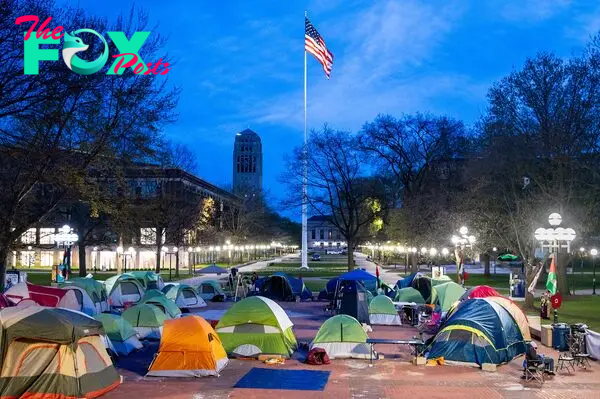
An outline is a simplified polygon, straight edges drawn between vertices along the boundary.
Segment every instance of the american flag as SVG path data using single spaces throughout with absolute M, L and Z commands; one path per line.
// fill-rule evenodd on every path
M 323 39 L 316 29 L 305 16 L 305 50 L 313 55 L 322 65 L 327 78 L 329 79 L 331 73 L 333 61 L 333 55 L 327 48 Z

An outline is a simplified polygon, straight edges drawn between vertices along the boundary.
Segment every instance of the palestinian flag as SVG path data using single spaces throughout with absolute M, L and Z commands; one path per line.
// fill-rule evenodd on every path
M 547 291 L 548 290 L 552 295 L 556 294 L 557 288 L 557 280 L 556 269 L 555 256 L 553 256 L 552 259 L 548 276 L 546 284 Z
M 377 264 L 376 266 L 376 280 L 377 278 L 376 284 L 376 288 L 379 289 L 380 287 L 380 277 L 379 268 Z

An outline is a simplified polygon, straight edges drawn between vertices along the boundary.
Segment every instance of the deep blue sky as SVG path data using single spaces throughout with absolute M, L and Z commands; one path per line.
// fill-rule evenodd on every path
M 249 127 L 262 136 L 264 156 L 264 187 L 276 198 L 285 193 L 277 179 L 283 170 L 283 155 L 302 142 L 303 130 L 303 13 L 308 8 L 309 17 L 325 39 L 335 58 L 331 80 L 327 82 L 318 62 L 308 57 L 309 128 L 319 127 L 326 121 L 335 128 L 356 130 L 379 113 L 399 114 L 420 111 L 447 114 L 471 123 L 484 111 L 486 92 L 491 83 L 523 64 L 525 58 L 539 51 L 551 51 L 563 56 L 579 53 L 591 34 L 600 29 L 600 3 L 595 1 L 543 0 L 373 1 L 335 0 L 294 1 L 224 0 L 152 0 L 135 3 L 149 12 L 151 20 L 159 24 L 159 31 L 170 36 L 167 51 L 179 60 L 168 75 L 172 82 L 183 88 L 179 109 L 180 119 L 165 132 L 172 138 L 188 144 L 199 158 L 200 176 L 219 185 L 231 184 L 232 152 L 235 133 Z M 113 19 L 121 12 L 127 12 L 134 2 L 129 0 L 79 0 L 80 6 L 97 15 Z

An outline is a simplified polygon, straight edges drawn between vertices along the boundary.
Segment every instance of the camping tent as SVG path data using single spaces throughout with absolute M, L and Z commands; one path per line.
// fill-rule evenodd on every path
M 397 302 L 413 302 L 417 304 L 424 304 L 425 301 L 419 291 L 411 287 L 407 287 L 405 288 L 401 288 L 396 291 L 396 295 L 394 300 Z
M 424 275 L 416 275 L 412 282 L 411 286 L 420 292 L 425 301 L 425 303 L 432 304 L 436 303 L 437 300 L 436 291 L 432 290 L 432 288 L 438 285 L 446 283 L 452 281 L 449 277 L 445 275 L 439 278 L 432 278 L 428 276 Z
M 79 305 L 79 309 L 78 310 L 90 316 L 93 316 L 101 312 L 97 309 L 99 309 L 101 305 L 96 306 L 86 290 L 78 286 L 74 285 L 67 285 L 62 288 L 66 290 L 71 290 L 74 292 Z
M 451 308 L 454 303 L 458 302 L 461 297 L 465 292 L 464 288 L 460 285 L 456 283 L 452 282 L 447 282 L 433 287 L 437 301 L 436 303 L 440 306 L 443 312 L 447 312 Z
M 310 348 L 323 348 L 331 359 L 340 358 L 359 358 L 366 359 L 370 358 L 370 347 L 365 343 L 368 337 L 361 325 L 355 318 L 347 315 L 336 315 L 325 321 L 318 330 L 317 334 L 311 344 Z
M 109 278 L 104 282 L 104 286 L 108 300 L 110 306 L 116 308 L 123 308 L 126 303 L 139 303 L 144 293 L 144 289 L 137 279 L 130 274 L 123 274 L 115 276 Z
M 167 284 L 163 289 L 167 299 L 173 300 L 180 309 L 193 309 L 207 306 L 206 302 L 199 296 L 195 289 L 188 285 L 182 284 Z
M 83 314 L 65 309 L 32 306 L 27 308 L 10 307 L 0 311 L 0 394 L 1 398 L 78 398 L 82 397 L 93 398 L 101 395 L 117 387 L 121 381 L 103 345 L 101 323 Z
M 481 299 L 477 298 L 465 301 L 448 317 L 435 337 L 429 347 L 428 359 L 434 359 L 443 358 L 447 361 L 451 361 L 480 366 L 484 363 L 502 364 L 508 362 L 520 354 L 525 353 L 525 347 L 524 338 L 518 325 L 508 311 L 502 306 L 488 298 Z
M 59 287 L 64 288 L 71 286 L 76 286 L 81 288 L 85 290 L 90 297 L 98 313 L 104 312 L 110 310 L 108 305 L 107 296 L 103 284 L 97 281 L 92 278 L 87 278 L 75 277 L 68 280 L 60 284 Z
M 369 292 L 360 281 L 352 280 L 349 281 L 343 280 L 338 281 L 337 291 L 334 296 L 334 302 L 340 314 L 345 314 L 355 318 L 362 323 L 369 323 L 369 311 L 368 305 L 371 298 L 369 296 Z
M 226 299 L 227 295 L 223 290 L 218 282 L 214 280 L 207 280 L 200 282 L 196 290 L 202 298 L 206 301 L 214 300 L 218 300 L 222 301 Z
M 369 312 L 370 324 L 379 325 L 401 325 L 400 317 L 391 299 L 384 295 L 378 295 L 371 300 L 369 304 Z
M 372 287 L 376 290 L 375 285 L 376 285 L 377 277 L 361 269 L 356 269 L 352 271 L 344 273 L 337 277 L 330 279 L 327 283 L 326 288 L 329 293 L 335 293 L 338 281 L 358 281 L 362 282 L 364 286 L 368 288 L 367 286 Z
M 519 327 L 520 330 L 525 341 L 531 341 L 531 337 L 530 330 L 527 317 L 520 307 L 508 298 L 501 296 L 495 296 L 486 298 L 499 304 L 506 310 L 509 312 Z
M 166 320 L 157 355 L 149 368 L 147 376 L 172 377 L 187 377 L 218 376 L 220 372 L 228 363 L 228 358 L 219 337 L 208 322 L 199 316 L 193 315 L 174 320 Z
M 294 298 L 307 299 L 312 297 L 312 293 L 306 287 L 302 279 L 300 278 L 294 278 L 284 273 L 276 272 L 271 276 L 262 278 L 256 281 L 255 286 L 260 293 L 260 295 L 274 300 L 287 301 L 296 300 Z
M 461 296 L 460 301 L 474 298 L 483 298 L 493 296 L 501 296 L 496 290 L 486 285 L 481 285 L 473 287 L 468 290 Z
M 223 274 L 229 274 L 228 270 L 225 269 L 220 267 L 215 264 L 213 264 L 197 271 L 196 272 L 196 273 L 201 274 L 214 274 L 218 275 Z
M 165 284 L 162 278 L 159 274 L 149 271 L 132 271 L 124 274 L 131 276 L 137 280 L 142 286 L 144 290 L 155 289 L 162 290 Z
M 150 289 L 145 292 L 141 300 L 142 302 L 149 299 L 159 296 L 165 296 L 165 294 L 162 290 L 154 289 Z M 163 288 L 168 287 L 166 286 L 162 288 L 165 289 Z
M 23 282 L 15 285 L 8 289 L 4 294 L 8 300 L 17 305 L 22 301 L 33 302 L 38 305 L 50 307 L 60 307 L 80 311 L 81 307 L 75 293 L 71 290 L 65 290 L 57 288 L 41 286 Z
M 259 296 L 253 296 L 236 303 L 224 314 L 217 325 L 216 330 L 227 353 L 244 356 L 255 356 L 262 353 L 267 354 L 279 354 L 288 358 L 293 353 L 297 345 L 295 336 L 292 330 L 293 324 L 283 309 L 276 303 L 270 299 Z
M 104 330 L 107 336 L 110 340 L 117 355 L 127 355 L 133 351 L 142 348 L 143 346 L 137 337 L 137 334 L 131 324 L 122 317 L 114 314 L 103 313 L 95 316 L 95 319 L 101 322 Z
M 4 295 L 0 293 L 0 309 L 7 308 L 5 307 L 10 307 L 12 304 Z
M 160 339 L 164 323 L 164 322 L 170 318 L 158 307 L 152 304 L 145 303 L 136 305 L 124 311 L 122 315 L 123 319 L 130 323 L 140 338 L 141 339 Z
M 399 289 L 407 288 L 412 286 L 413 281 L 416 277 L 422 275 L 418 271 L 398 280 L 395 286 Z
M 151 304 L 156 306 L 168 316 L 168 318 L 176 318 L 181 317 L 182 312 L 178 307 L 173 300 L 169 299 L 165 296 L 155 296 L 140 303 L 146 303 Z

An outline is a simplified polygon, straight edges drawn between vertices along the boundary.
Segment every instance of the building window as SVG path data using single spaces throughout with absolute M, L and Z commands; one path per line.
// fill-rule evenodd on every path
M 141 228 L 140 231 L 140 243 L 143 245 L 152 245 L 156 244 L 156 229 L 154 228 Z M 164 233 L 163 235 L 163 243 L 164 241 Z
M 322 229 L 320 229 L 320 233 L 319 236 L 322 241 L 324 238 L 324 230 Z
M 35 244 L 36 242 L 36 229 L 34 228 L 30 228 L 22 234 L 21 238 L 21 242 L 24 244 Z
M 46 267 L 49 266 L 53 266 L 54 256 L 53 252 L 49 251 L 42 251 L 40 254 L 40 266 Z
M 40 228 L 40 244 L 44 244 L 49 245 L 54 244 L 54 237 L 55 229 L 53 228 Z
M 332 240 L 333 236 L 333 233 L 331 229 L 328 231 L 328 240 Z
M 311 231 L 311 237 L 314 241 L 316 238 L 316 231 L 317 230 L 313 229 Z
M 339 240 L 341 239 L 341 234 L 340 230 L 336 230 L 336 239 Z

